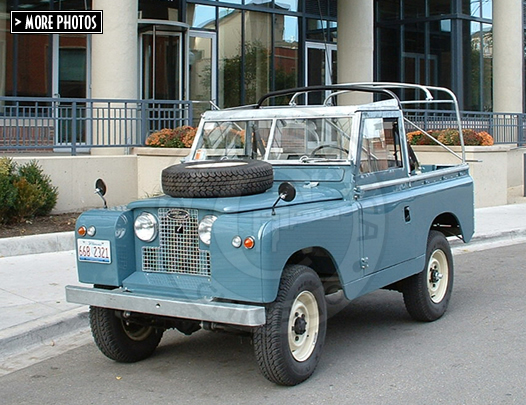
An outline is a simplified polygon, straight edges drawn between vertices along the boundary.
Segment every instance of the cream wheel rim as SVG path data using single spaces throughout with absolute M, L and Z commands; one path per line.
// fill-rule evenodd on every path
M 313 352 L 316 344 L 319 328 L 319 314 L 317 302 L 315 297 L 310 291 L 303 291 L 297 296 L 292 305 L 288 325 L 288 338 L 290 351 L 295 360 L 301 362 L 307 360 Z
M 428 290 L 431 300 L 436 304 L 440 303 L 446 295 L 449 281 L 449 266 L 446 255 L 442 250 L 437 249 L 432 253 L 428 264 L 427 271 Z

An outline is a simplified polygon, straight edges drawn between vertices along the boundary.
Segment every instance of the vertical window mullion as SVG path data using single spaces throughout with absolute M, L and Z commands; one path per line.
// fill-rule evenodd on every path
M 245 10 L 241 10 L 241 70 L 241 76 L 240 80 L 242 81 L 240 88 L 240 105 L 245 105 L 245 93 L 246 95 L 245 86 L 245 58 L 246 60 L 245 43 L 246 38 L 245 31 Z

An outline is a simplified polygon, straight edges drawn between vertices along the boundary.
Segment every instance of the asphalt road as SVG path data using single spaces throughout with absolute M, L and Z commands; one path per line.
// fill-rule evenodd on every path
M 354 301 L 331 318 L 322 359 L 314 375 L 303 384 L 290 388 L 274 386 L 259 375 L 249 339 L 203 331 L 187 337 L 173 331 L 167 332 L 154 356 L 137 364 L 119 364 L 106 359 L 91 342 L 61 355 L 38 363 L 0 378 L 0 400 L 2 404 L 197 404 L 387 404 L 523 404 L 526 397 L 526 303 L 524 296 L 525 244 L 460 255 L 455 257 L 456 271 L 454 293 L 448 312 L 443 318 L 433 323 L 418 323 L 411 320 L 405 310 L 401 295 L 395 292 L 379 291 Z

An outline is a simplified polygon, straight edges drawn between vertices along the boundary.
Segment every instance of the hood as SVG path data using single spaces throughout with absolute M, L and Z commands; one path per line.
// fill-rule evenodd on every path
M 188 208 L 201 209 L 226 213 L 244 212 L 267 209 L 271 209 L 278 197 L 278 186 L 276 183 L 272 188 L 261 194 L 235 197 L 213 198 L 177 198 L 166 196 L 136 201 L 129 204 L 128 209 L 169 207 L 178 208 Z M 337 190 L 324 186 L 317 186 L 313 187 L 302 184 L 294 184 L 297 193 L 295 199 L 290 202 L 279 201 L 277 207 L 343 199 L 343 195 Z

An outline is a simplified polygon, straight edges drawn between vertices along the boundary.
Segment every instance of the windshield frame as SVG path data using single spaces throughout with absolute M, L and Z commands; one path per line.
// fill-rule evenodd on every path
M 205 127 L 211 123 L 235 123 L 244 122 L 267 121 L 269 132 L 266 142 L 264 154 L 258 154 L 255 160 L 262 160 L 274 165 L 336 164 L 341 165 L 354 164 L 356 160 L 358 139 L 358 122 L 359 116 L 356 112 L 356 106 L 302 106 L 300 107 L 272 107 L 257 109 L 244 109 L 209 111 L 204 113 L 198 127 L 196 138 L 186 161 L 214 160 L 201 157 L 199 151 L 203 149 L 202 144 L 205 134 Z M 341 136 L 348 138 L 347 144 L 349 149 L 344 158 L 327 158 L 315 157 L 304 154 L 296 158 L 280 159 L 273 159 L 272 152 L 273 147 L 267 147 L 274 144 L 280 120 L 284 121 L 289 120 L 305 121 L 310 120 L 321 120 L 325 123 L 329 123 L 329 127 Z M 346 130 L 329 121 L 342 119 L 349 120 L 350 131 Z M 243 159 L 254 159 L 253 156 L 243 155 Z M 217 159 L 229 159 L 226 155 Z

